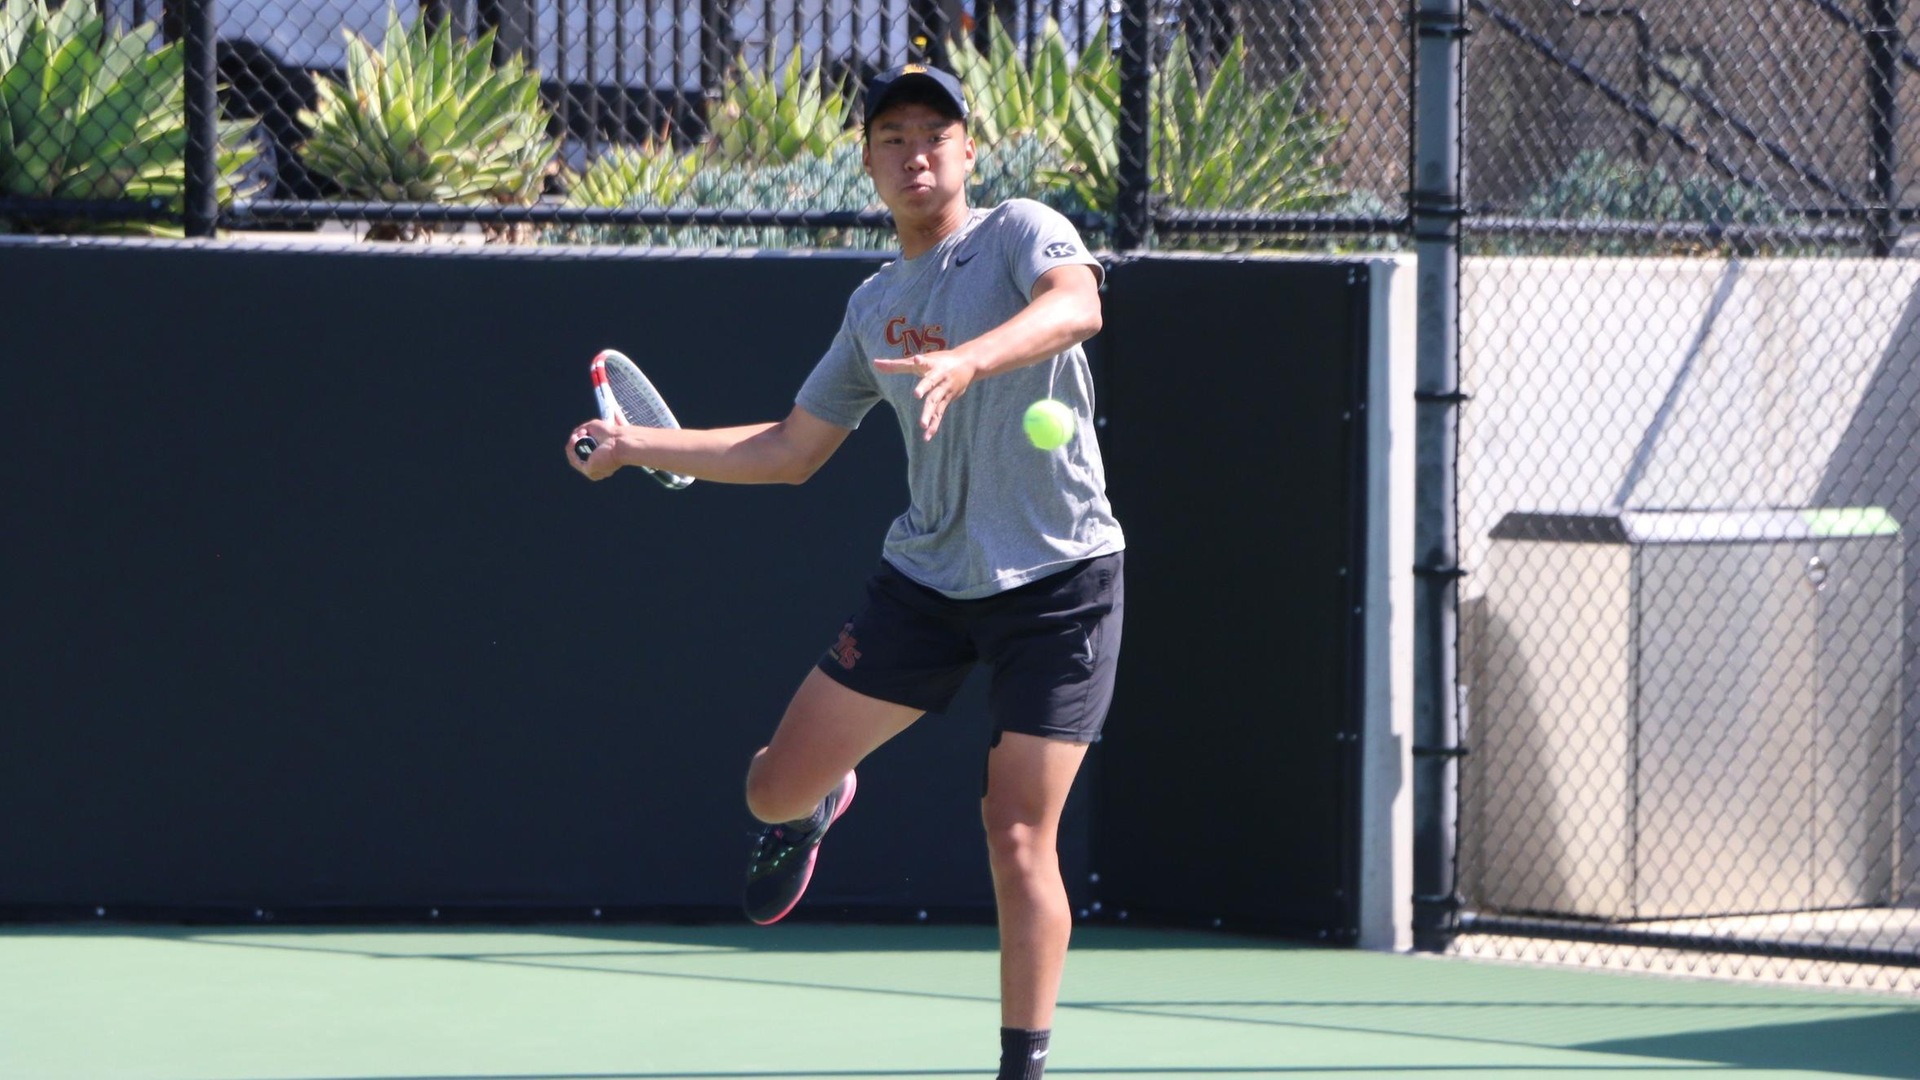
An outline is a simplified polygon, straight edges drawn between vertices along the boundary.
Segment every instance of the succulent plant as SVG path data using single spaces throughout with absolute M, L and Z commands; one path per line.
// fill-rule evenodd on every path
M 1075 69 L 1059 26 L 1049 18 L 1030 59 L 1025 61 L 1002 19 L 989 20 L 989 44 L 983 55 L 967 37 L 952 52 L 953 71 L 965 88 L 971 108 L 970 126 L 973 137 L 983 147 L 1020 137 L 1036 137 L 1049 142 L 1057 138 L 1061 124 L 1067 119 L 1074 93 Z
M 122 32 L 111 31 L 89 3 L 71 1 L 51 11 L 45 0 L 0 0 L 0 194 L 21 199 L 134 201 L 152 203 L 178 215 L 185 192 L 187 134 L 181 47 L 177 43 L 154 49 L 155 26 L 145 23 Z M 177 224 L 77 216 L 65 219 L 38 218 L 0 222 L 0 229 L 58 232 L 96 231 L 180 235 Z M 219 122 L 217 160 L 221 201 L 230 201 L 254 152 L 245 122 Z
M 1156 193 L 1171 207 L 1275 212 L 1326 208 L 1343 196 L 1338 169 L 1328 158 L 1344 127 L 1302 106 L 1303 72 L 1290 75 L 1271 86 L 1257 86 L 1245 67 L 1245 39 L 1236 38 L 1209 78 L 1201 78 L 1182 34 L 1174 39 L 1167 62 L 1155 73 L 1152 93 L 1152 161 Z M 1075 70 L 1075 94 L 1060 133 L 1070 160 L 1057 176 L 1094 208 L 1111 212 L 1118 193 L 1120 74 L 1102 35 L 1086 50 Z
M 795 48 L 779 72 L 744 70 L 729 84 L 709 116 L 709 154 L 726 166 L 782 165 L 801 157 L 825 157 L 839 147 L 857 140 L 857 132 L 849 127 L 851 103 L 838 87 L 824 87 L 818 67 L 806 68 L 799 47 Z
M 301 114 L 312 130 L 300 152 L 310 168 L 336 182 L 344 199 L 387 201 L 522 205 L 535 201 L 559 142 L 548 134 L 550 116 L 540 101 L 539 76 L 516 56 L 495 67 L 491 31 L 471 41 L 456 39 L 450 24 L 432 28 L 423 19 L 409 30 L 392 10 L 380 48 L 349 31 L 346 82 L 321 81 L 316 108 Z M 411 239 L 425 229 L 416 223 L 382 223 L 369 229 L 368 239 Z
M 650 142 L 641 146 L 613 145 L 589 162 L 573 180 L 568 195 L 570 205 L 585 207 L 618 208 L 632 205 L 669 207 L 689 185 L 700 168 L 698 151 L 679 153 L 667 146 Z

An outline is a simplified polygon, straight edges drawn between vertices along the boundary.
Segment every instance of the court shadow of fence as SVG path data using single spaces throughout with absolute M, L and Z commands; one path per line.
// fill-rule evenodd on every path
M 1802 1023 L 1741 1027 L 1585 1044 L 1577 1048 L 1596 1052 L 1716 1063 L 1732 1067 L 1775 1070 L 1802 1069 L 1817 1073 L 1920 1079 L 1920 1057 L 1913 1051 L 1920 1046 L 1920 1011 L 1903 1011 L 1875 1016 L 1839 1018 Z

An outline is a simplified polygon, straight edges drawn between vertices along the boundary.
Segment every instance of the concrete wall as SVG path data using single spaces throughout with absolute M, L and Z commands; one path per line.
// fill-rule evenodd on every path
M 1488 530 L 1508 511 L 1599 511 L 1611 507 L 1674 509 L 1882 506 L 1904 529 L 1903 687 L 1900 696 L 1901 878 L 1910 892 L 1920 877 L 1920 844 L 1911 823 L 1920 816 L 1920 699 L 1912 692 L 1920 642 L 1920 467 L 1915 448 L 1920 418 L 1920 262 L 1828 260 L 1499 259 L 1467 259 L 1463 268 L 1463 383 L 1473 396 L 1461 418 L 1461 559 L 1471 572 L 1488 566 Z M 1506 676 L 1486 668 L 1472 648 L 1477 616 L 1494 584 L 1478 573 L 1463 582 L 1464 673 L 1469 683 Z M 1530 675 L 1577 680 L 1577 669 Z

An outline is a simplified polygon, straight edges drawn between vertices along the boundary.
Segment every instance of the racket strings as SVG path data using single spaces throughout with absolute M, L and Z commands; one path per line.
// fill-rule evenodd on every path
M 628 422 L 649 427 L 678 427 L 677 423 L 663 401 L 648 383 L 634 372 L 609 363 L 606 370 L 608 387 Z
M 679 424 L 664 400 L 637 366 L 623 356 L 609 350 L 596 359 L 596 393 L 601 394 L 603 419 L 617 419 L 636 425 L 657 428 L 678 428 Z M 645 471 L 663 485 L 672 490 L 684 489 L 694 481 L 692 477 L 648 467 Z

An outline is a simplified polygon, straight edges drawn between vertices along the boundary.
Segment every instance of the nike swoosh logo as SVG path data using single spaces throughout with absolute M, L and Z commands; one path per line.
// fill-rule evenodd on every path
M 975 257 L 978 251 L 956 256 L 953 264 L 957 267 L 965 264 Z
M 1031 1056 L 1031 1060 L 1042 1060 L 1048 1056 L 1049 1049 L 1042 1049 L 1033 1052 Z

